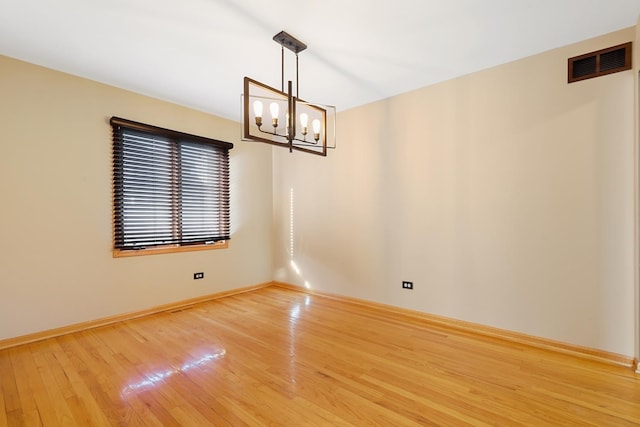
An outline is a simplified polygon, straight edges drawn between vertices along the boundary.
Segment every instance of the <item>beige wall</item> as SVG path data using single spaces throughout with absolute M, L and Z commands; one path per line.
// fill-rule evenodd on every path
M 282 150 L 274 151 L 275 279 L 325 291 L 384 303 L 631 356 L 635 352 L 634 287 L 634 72 L 628 71 L 568 85 L 566 58 L 636 39 L 631 28 L 340 113 L 338 119 L 338 148 L 325 159 Z M 414 280 L 414 291 L 401 290 L 401 280 Z
M 0 157 L 0 339 L 7 338 L 118 314 L 126 313 L 199 296 L 270 281 L 272 276 L 271 247 L 272 188 L 271 183 L 271 149 L 265 145 L 239 142 L 240 129 L 238 123 L 7 58 L 0 56 L 0 122 L 2 151 Z M 232 237 L 229 249 L 117 259 L 112 258 L 111 184 L 111 129 L 107 121 L 112 115 L 235 143 L 231 153 Z M 193 281 L 195 271 L 206 272 L 203 280 Z

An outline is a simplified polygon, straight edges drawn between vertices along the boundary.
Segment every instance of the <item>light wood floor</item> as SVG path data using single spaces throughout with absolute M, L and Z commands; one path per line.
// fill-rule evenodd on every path
M 346 425 L 365 426 L 442 425 L 555 426 L 559 425 L 606 426 L 640 425 L 640 379 L 629 369 L 426 326 L 418 320 L 326 298 L 270 287 L 170 313 L 165 313 L 0 351 L 0 425 L 55 426 L 135 426 Z

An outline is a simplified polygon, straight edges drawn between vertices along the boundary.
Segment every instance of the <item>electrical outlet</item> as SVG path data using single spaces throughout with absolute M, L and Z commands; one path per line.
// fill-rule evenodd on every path
M 413 289 L 413 282 L 407 281 L 403 281 L 402 284 L 402 288 L 405 289 Z
M 204 272 L 197 272 L 196 274 L 195 272 L 193 276 L 194 280 L 199 279 L 203 279 L 204 277 Z

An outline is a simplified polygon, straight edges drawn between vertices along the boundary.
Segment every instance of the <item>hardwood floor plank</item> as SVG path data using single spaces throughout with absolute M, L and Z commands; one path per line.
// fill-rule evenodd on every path
M 51 405 L 42 395 L 44 389 L 39 380 L 37 370 L 32 362 L 30 350 L 28 346 L 18 348 L 14 348 L 9 350 L 12 365 L 14 369 L 14 373 L 22 418 L 23 424 L 30 425 L 39 426 L 43 425 L 41 415 L 51 418 Z
M 21 410 L 21 406 L 19 400 L 19 396 L 13 367 L 12 367 L 10 355 L 8 351 L 0 352 L 0 394 L 2 395 L 3 407 L 5 414 L 14 413 Z
M 3 394 L 2 390 L 0 386 L 0 408 L 3 408 L 0 412 L 0 427 L 4 427 L 8 426 L 8 420 L 6 406 L 4 396 L 4 392 Z
M 72 412 L 67 403 L 66 399 L 58 398 L 61 396 L 69 395 L 69 389 L 65 390 L 60 387 L 56 377 L 59 366 L 53 358 L 47 356 L 47 352 L 31 347 L 34 362 L 42 382 L 43 390 L 46 394 L 47 400 L 51 402 L 53 412 L 50 417 L 43 416 L 44 419 L 50 419 L 55 420 L 49 425 L 66 426 L 76 426 L 78 425 Z M 42 407 L 41 403 L 37 406 Z
M 384 310 L 276 287 L 269 287 L 175 310 L 58 337 L 0 351 L 0 426 L 243 426 L 278 425 L 337 426 L 362 425 L 425 426 L 519 426 L 579 425 L 610 426 L 640 425 L 640 379 L 628 368 L 472 334 Z

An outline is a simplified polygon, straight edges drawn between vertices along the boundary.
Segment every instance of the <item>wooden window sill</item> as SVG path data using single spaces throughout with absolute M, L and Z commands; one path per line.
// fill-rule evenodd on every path
M 229 247 L 229 242 L 226 241 L 216 243 L 207 245 L 200 245 L 184 246 L 172 245 L 136 250 L 127 250 L 113 249 L 113 255 L 114 258 L 152 255 L 161 254 L 198 251 L 218 249 L 225 249 Z

